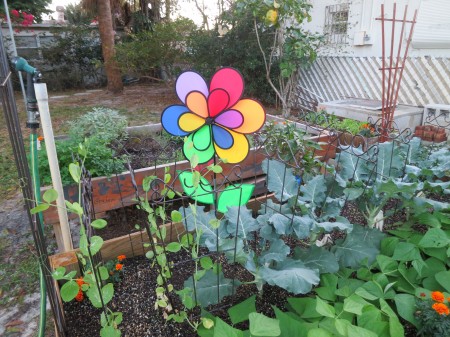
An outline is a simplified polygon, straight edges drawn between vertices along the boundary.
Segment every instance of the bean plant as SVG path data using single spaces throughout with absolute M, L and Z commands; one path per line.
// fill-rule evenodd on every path
M 81 157 L 81 161 L 69 164 L 69 172 L 74 182 L 78 184 L 79 188 L 79 201 L 73 202 L 65 201 L 67 211 L 77 215 L 80 224 L 80 239 L 78 259 L 82 266 L 82 279 L 81 290 L 86 294 L 92 305 L 96 308 L 103 308 L 101 315 L 101 324 L 100 337 L 121 337 L 121 332 L 118 326 L 122 321 L 122 313 L 113 311 L 107 306 L 114 296 L 114 286 L 112 282 L 107 282 L 110 278 L 109 270 L 101 262 L 97 263 L 94 257 L 101 250 L 104 241 L 101 237 L 96 235 L 88 237 L 87 233 L 87 229 L 84 224 L 86 215 L 83 207 L 81 190 L 82 186 L 82 169 L 87 158 L 90 152 L 89 142 L 79 144 L 78 149 L 78 153 Z M 65 281 L 61 288 L 61 297 L 63 301 L 69 302 L 76 298 L 80 290 L 80 285 L 75 277 L 77 272 L 73 271 L 66 273 L 66 267 L 58 267 L 53 273 L 53 278 L 57 281 Z M 53 189 L 48 189 L 43 196 L 44 202 L 32 209 L 32 213 L 36 213 L 44 211 L 51 207 L 57 207 L 55 202 L 59 194 Z M 103 219 L 95 219 L 89 224 L 93 229 L 98 230 L 104 229 L 108 223 Z

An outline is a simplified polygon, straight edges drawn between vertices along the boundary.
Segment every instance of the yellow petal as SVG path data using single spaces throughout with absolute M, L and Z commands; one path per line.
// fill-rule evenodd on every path
M 194 131 L 198 129 L 203 125 L 205 124 L 205 119 L 202 118 L 195 114 L 191 113 L 186 113 L 182 115 L 181 115 L 178 122 L 181 129 L 186 132 L 190 132 Z
M 233 145 L 228 149 L 223 149 L 218 146 L 214 143 L 215 150 L 217 155 L 222 159 L 226 159 L 228 163 L 234 164 L 243 161 L 247 156 L 249 152 L 249 143 L 245 135 L 235 132 L 229 129 L 226 130 L 230 132 L 233 137 L 234 141 Z

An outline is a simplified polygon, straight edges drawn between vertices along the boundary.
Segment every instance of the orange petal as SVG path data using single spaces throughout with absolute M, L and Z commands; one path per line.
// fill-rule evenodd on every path
M 265 121 L 265 113 L 264 109 L 260 103 L 254 100 L 250 99 L 242 99 L 235 105 L 231 109 L 239 111 L 242 115 L 244 120 L 243 124 L 239 127 L 232 130 L 241 133 L 247 134 L 255 132 L 260 129 L 263 125 Z
M 206 118 L 208 117 L 208 111 L 207 100 L 203 94 L 199 92 L 195 91 L 192 91 L 194 92 L 189 93 L 186 99 L 186 104 L 190 111 L 194 112 L 196 114 L 201 117 Z

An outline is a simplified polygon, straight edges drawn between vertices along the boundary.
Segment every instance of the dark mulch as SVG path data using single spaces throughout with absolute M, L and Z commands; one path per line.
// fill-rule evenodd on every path
M 152 336 L 189 337 L 197 335 L 187 323 L 180 324 L 172 322 L 166 322 L 163 316 L 162 309 L 155 309 L 154 304 L 156 300 L 155 294 L 157 271 L 145 257 L 126 258 L 124 266 L 122 280 L 115 285 L 115 295 L 109 306 L 114 311 L 119 311 L 123 313 L 123 322 L 120 327 L 123 336 L 132 337 L 141 337 Z M 95 337 L 99 335 L 100 325 L 99 321 L 101 310 L 93 308 L 87 299 L 80 302 L 73 301 L 63 304 L 67 318 L 68 332 L 69 337 Z M 285 311 L 286 298 L 294 295 L 278 287 L 266 285 L 263 290 L 263 296 L 257 296 L 256 306 L 258 311 L 274 318 L 273 304 Z M 229 322 L 227 309 L 233 305 L 241 302 L 257 292 L 256 286 L 252 284 L 243 284 L 236 288 L 234 295 L 225 297 L 220 304 L 208 307 L 207 310 Z M 194 269 L 194 263 L 189 259 L 189 255 L 184 251 L 174 254 L 170 254 L 170 260 L 174 262 L 176 266 L 173 270 L 173 275 L 171 282 L 176 290 L 184 288 L 184 282 L 192 273 Z M 230 265 L 223 263 L 225 277 L 236 278 L 243 282 L 252 280 L 253 276 L 240 265 Z M 180 301 L 177 295 L 172 293 L 171 300 L 175 308 L 180 308 Z M 198 319 L 199 310 L 190 313 L 191 317 Z M 244 323 L 240 328 L 247 328 Z M 215 258 L 224 261 L 220 256 Z

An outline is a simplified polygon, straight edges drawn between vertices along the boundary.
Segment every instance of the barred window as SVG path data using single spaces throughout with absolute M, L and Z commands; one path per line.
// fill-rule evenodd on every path
M 337 45 L 346 44 L 347 42 L 347 34 L 349 11 L 349 3 L 344 3 L 346 4 L 341 4 L 326 6 L 325 21 L 324 29 L 325 39 L 327 44 Z

